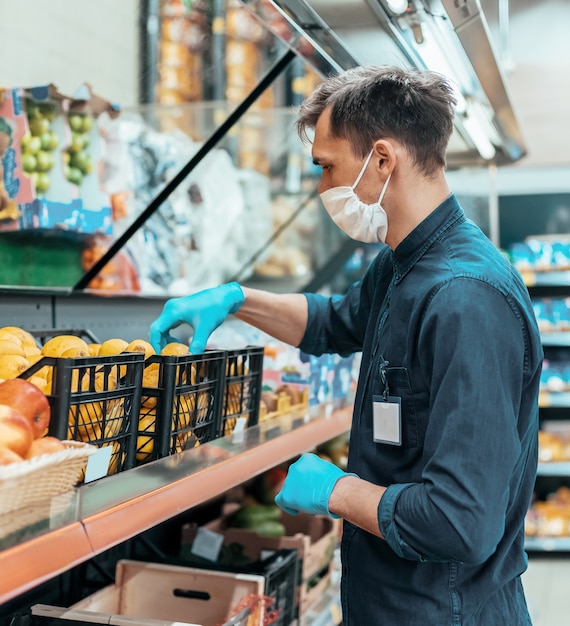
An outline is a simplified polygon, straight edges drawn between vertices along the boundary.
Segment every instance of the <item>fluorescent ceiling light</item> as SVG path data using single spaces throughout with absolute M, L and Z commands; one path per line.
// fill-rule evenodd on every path
M 494 158 L 496 154 L 495 146 L 491 143 L 485 130 L 476 117 L 467 115 L 462 120 L 463 128 L 468 134 L 478 152 L 483 159 L 490 160 Z
M 398 15 L 404 13 L 408 8 L 408 0 L 386 0 L 388 7 L 393 13 Z

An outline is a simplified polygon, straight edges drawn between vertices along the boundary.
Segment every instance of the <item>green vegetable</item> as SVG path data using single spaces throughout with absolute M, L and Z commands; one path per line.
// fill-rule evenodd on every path
M 281 516 L 281 511 L 277 506 L 271 505 L 258 505 L 256 504 L 243 507 L 236 512 L 231 521 L 231 525 L 234 526 L 244 528 L 252 528 L 264 522 L 269 521 L 277 522 Z
M 271 520 L 269 520 L 259 523 L 249 529 L 250 530 L 261 536 L 270 537 L 283 537 L 286 533 L 285 527 L 282 523 Z

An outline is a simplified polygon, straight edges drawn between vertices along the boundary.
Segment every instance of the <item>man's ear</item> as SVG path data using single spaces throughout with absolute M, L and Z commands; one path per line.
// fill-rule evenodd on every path
M 374 165 L 379 173 L 386 177 L 392 172 L 395 166 L 397 158 L 397 152 L 396 145 L 389 139 L 380 139 L 375 142 L 374 147 L 374 153 L 371 160 L 374 162 Z

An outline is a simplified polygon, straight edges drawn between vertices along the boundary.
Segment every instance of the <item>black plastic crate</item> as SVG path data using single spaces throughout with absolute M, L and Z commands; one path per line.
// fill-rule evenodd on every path
M 48 340 L 54 337 L 64 335 L 73 335 L 79 337 L 88 343 L 100 343 L 96 336 L 88 329 L 53 329 L 40 329 L 29 331 L 32 336 L 37 339 L 40 345 L 44 345 Z
M 112 446 L 112 451 L 108 474 L 133 468 L 135 459 L 136 436 L 144 362 L 144 353 L 124 353 L 116 356 L 67 358 L 44 357 L 21 374 L 20 378 L 29 378 L 41 369 L 47 367 L 51 389 L 46 393 L 51 407 L 49 434 L 60 439 L 69 439 L 89 443 L 97 447 Z
M 164 356 L 155 355 L 146 359 L 140 408 L 136 454 L 136 462 L 139 464 L 180 452 L 216 438 L 219 432 L 224 378 L 225 353 L 221 351 L 210 351 L 200 355 Z M 148 384 L 153 378 L 153 385 Z
M 259 573 L 265 577 L 265 594 L 274 599 L 274 603 L 270 609 L 278 611 L 279 619 L 275 622 L 276 626 L 289 626 L 296 616 L 295 612 L 298 568 L 299 564 L 297 550 L 281 550 L 259 563 Z M 253 567 L 248 573 L 253 574 L 257 573 Z
M 250 574 L 263 576 L 265 580 L 264 591 L 266 596 L 273 598 L 274 602 L 270 609 L 278 611 L 279 619 L 275 622 L 275 626 L 289 626 L 297 616 L 296 598 L 300 563 L 297 549 L 282 549 L 276 551 L 265 559 L 241 564 L 216 563 L 197 558 L 191 553 L 186 552 L 184 557 L 176 559 L 165 558 L 159 561 L 174 565 L 185 565 L 189 567 L 235 573 Z
M 246 428 L 257 425 L 259 418 L 259 413 L 261 394 L 263 367 L 264 347 L 248 347 L 243 349 L 239 349 L 226 352 L 225 386 L 224 390 L 220 436 L 225 436 L 230 434 L 234 431 L 238 418 L 247 418 Z

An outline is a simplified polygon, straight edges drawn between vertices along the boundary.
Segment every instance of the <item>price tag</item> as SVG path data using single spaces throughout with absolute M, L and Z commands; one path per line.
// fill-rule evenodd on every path
M 113 450 L 112 446 L 105 446 L 100 448 L 88 458 L 84 482 L 87 483 L 103 477 L 107 475 L 110 462 Z
M 233 431 L 233 443 L 242 443 L 244 439 L 244 432 L 246 428 L 249 419 L 245 417 L 241 417 L 236 419 L 236 424 Z
M 216 563 L 223 543 L 223 535 L 204 528 L 199 528 L 191 549 L 191 553 Z

